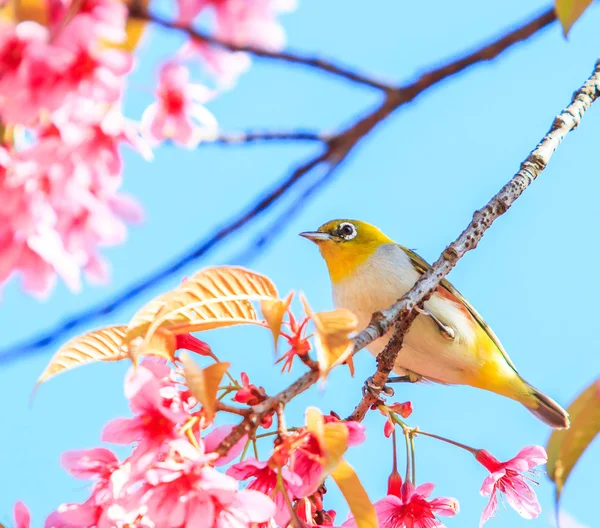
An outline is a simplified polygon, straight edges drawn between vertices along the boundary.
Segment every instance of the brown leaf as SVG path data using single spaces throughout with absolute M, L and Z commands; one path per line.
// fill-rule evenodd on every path
M 123 345 L 126 331 L 126 326 L 112 326 L 93 331 L 77 337 L 69 341 L 58 350 L 52 358 L 38 380 L 37 385 L 41 384 L 57 374 L 85 364 L 97 361 L 114 361 L 123 359 L 128 357 Z
M 588 446 L 600 431 L 600 380 L 595 380 L 587 389 L 582 392 L 568 408 L 571 424 L 569 429 L 554 430 L 550 437 L 546 450 L 548 455 L 547 470 L 548 477 L 556 483 L 556 501 L 558 505 L 563 488 L 572 470 Z
M 281 299 L 265 300 L 260 302 L 261 311 L 272 333 L 274 341 L 275 352 L 277 352 L 279 338 L 284 317 L 289 307 L 293 297 L 293 292 L 290 292 L 285 299 Z
M 184 375 L 188 386 L 192 394 L 200 403 L 204 407 L 205 416 L 210 424 L 214 418 L 216 405 L 218 388 L 225 373 L 231 365 L 227 362 L 219 362 L 202 369 L 191 359 L 187 353 L 184 352 L 179 356 L 184 368 Z
M 358 322 L 357 318 L 351 311 L 342 308 L 326 312 L 313 313 L 305 298 L 301 298 L 307 315 L 313 320 L 316 330 L 315 341 L 321 379 L 324 379 L 332 368 L 350 359 L 349 366 L 352 373 L 353 367 L 351 356 L 353 348 L 353 340 L 348 336 L 356 330 Z
M 147 338 L 160 327 L 165 328 L 176 334 L 207 330 L 215 328 L 248 323 L 258 324 L 259 320 L 250 301 L 272 300 L 278 297 L 276 287 L 267 277 L 241 267 L 222 266 L 205 269 L 195 274 L 172 291 L 163 294 L 153 300 L 136 313 L 128 325 L 127 340 L 143 335 Z
M 345 460 L 341 460 L 337 467 L 332 471 L 331 476 L 341 491 L 349 506 L 358 528 L 377 528 L 378 524 L 375 509 L 359 479 L 354 470 Z
M 593 0 L 555 0 L 555 10 L 558 18 L 563 28 L 563 35 L 566 37 L 572 26 L 581 16 L 587 8 L 591 5 Z

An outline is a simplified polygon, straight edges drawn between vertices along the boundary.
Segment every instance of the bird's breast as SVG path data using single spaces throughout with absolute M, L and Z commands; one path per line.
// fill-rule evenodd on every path
M 474 369 L 477 359 L 472 347 L 476 334 L 476 328 L 471 317 L 467 316 L 462 307 L 440 296 L 435 295 L 425 305 L 426 309 L 431 311 L 446 324 L 450 324 L 457 334 L 452 342 L 442 335 L 439 329 L 431 319 L 422 315 L 418 316 L 406 337 L 404 347 L 398 357 L 394 371 L 402 375 L 407 369 L 433 380 L 448 383 L 463 383 L 467 371 Z M 374 312 L 388 307 L 409 290 L 420 276 L 413 266 L 408 256 L 399 246 L 390 244 L 379 248 L 371 258 L 358 268 L 353 275 L 333 285 L 333 298 L 335 306 L 349 309 L 356 314 L 359 323 L 358 328 L 362 329 L 367 326 Z M 371 344 L 367 349 L 376 356 L 385 346 L 390 338 L 389 334 Z

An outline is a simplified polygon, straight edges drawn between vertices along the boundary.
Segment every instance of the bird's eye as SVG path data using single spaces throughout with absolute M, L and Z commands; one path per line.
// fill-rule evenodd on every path
M 341 223 L 338 228 L 338 232 L 339 236 L 346 240 L 350 240 L 354 238 L 357 234 L 356 229 L 354 225 L 350 223 Z

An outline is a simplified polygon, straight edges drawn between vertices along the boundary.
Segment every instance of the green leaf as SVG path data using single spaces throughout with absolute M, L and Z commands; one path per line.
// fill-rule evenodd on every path
M 575 465 L 585 450 L 600 431 L 600 379 L 595 381 L 575 399 L 568 409 L 572 426 L 568 429 L 555 430 L 550 437 L 546 450 L 548 454 L 547 471 L 549 478 L 556 484 L 556 502 L 558 503 L 564 486 Z
M 593 0 L 556 0 L 555 5 L 555 10 L 558 18 L 563 28 L 563 32 L 566 37 L 572 26 L 581 16 L 583 13 L 591 4 Z
M 377 528 L 378 524 L 375 509 L 359 479 L 354 470 L 345 460 L 341 460 L 335 469 L 331 472 L 331 476 L 341 491 L 349 506 L 358 528 Z

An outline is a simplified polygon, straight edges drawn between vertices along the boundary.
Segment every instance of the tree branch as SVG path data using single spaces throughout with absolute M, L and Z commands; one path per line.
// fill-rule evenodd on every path
M 75 328 L 91 323 L 97 319 L 108 315 L 190 264 L 199 260 L 236 233 L 249 225 L 275 205 L 282 197 L 290 193 L 296 185 L 316 168 L 325 164 L 331 175 L 357 144 L 379 124 L 397 110 L 438 83 L 463 71 L 470 66 L 493 59 L 512 46 L 532 36 L 555 20 L 554 10 L 549 10 L 519 26 L 491 43 L 422 75 L 415 81 L 387 92 L 380 105 L 345 129 L 329 137 L 325 149 L 293 170 L 290 175 L 283 179 L 273 188 L 258 195 L 253 202 L 210 235 L 198 241 L 185 253 L 177 257 L 171 262 L 123 290 L 108 300 L 70 317 L 45 333 L 0 350 L 0 363 L 22 358 L 29 352 L 38 352 L 67 335 Z M 314 195 L 317 189 L 307 192 L 307 197 Z M 281 225 L 277 232 L 283 232 Z
M 193 39 L 210 44 L 218 48 L 234 52 L 244 52 L 257 57 L 297 64 L 316 69 L 339 77 L 349 81 L 385 91 L 392 89 L 393 86 L 371 77 L 360 74 L 348 67 L 337 64 L 330 60 L 318 57 L 306 56 L 296 52 L 288 51 L 273 51 L 250 45 L 240 45 L 223 41 L 189 26 L 168 20 L 156 14 L 138 9 L 130 11 L 130 16 L 153 23 L 164 28 L 183 32 L 187 34 Z
M 386 333 L 395 325 L 395 330 L 387 346 L 377 357 L 378 367 L 373 379 L 377 386 L 383 387 L 392 369 L 408 329 L 418 314 L 414 308 L 423 304 L 436 289 L 440 282 L 469 250 L 474 249 L 492 223 L 509 209 L 512 204 L 546 167 L 553 153 L 567 134 L 578 126 L 583 115 L 600 96 L 600 59 L 591 76 L 580 89 L 575 92 L 570 104 L 555 118 L 549 131 L 521 165 L 520 169 L 506 185 L 481 209 L 475 212 L 472 221 L 459 237 L 447 247 L 430 269 L 418 280 L 410 291 L 389 308 L 374 314 L 370 323 L 354 340 L 353 355 Z M 319 379 L 319 372 L 309 371 L 286 389 L 253 408 L 254 412 L 233 429 L 215 451 L 223 455 L 246 434 L 255 430 L 264 416 L 308 389 Z M 348 420 L 362 421 L 369 408 L 378 401 L 377 397 L 367 393 L 361 400 Z
M 442 280 L 468 251 L 474 249 L 492 223 L 507 211 L 515 201 L 546 167 L 553 154 L 568 132 L 577 128 L 583 115 L 600 96 L 600 59 L 596 64 L 593 73 L 580 89 L 575 92 L 570 104 L 555 118 L 549 131 L 521 165 L 520 169 L 506 185 L 490 200 L 486 206 L 474 213 L 472 221 L 456 240 L 448 246 L 429 270 L 425 272 L 410 290 L 392 306 L 382 312 L 374 314 L 371 323 L 358 337 L 354 353 L 388 331 L 395 322 L 394 332 L 386 347 L 377 357 L 377 370 L 373 377 L 374 386 L 379 387 L 378 394 L 385 384 L 403 344 L 404 339 L 412 323 L 419 313 L 414 309 L 429 299 Z M 377 402 L 377 396 L 367 393 L 361 400 L 349 418 L 353 420 L 362 420 L 370 407 Z
M 316 142 L 327 143 L 332 136 L 322 133 L 301 130 L 293 131 L 265 131 L 251 130 L 242 132 L 229 132 L 225 131 L 219 132 L 215 139 L 201 142 L 199 146 L 214 144 L 232 145 L 249 143 L 279 141 L 293 141 Z

